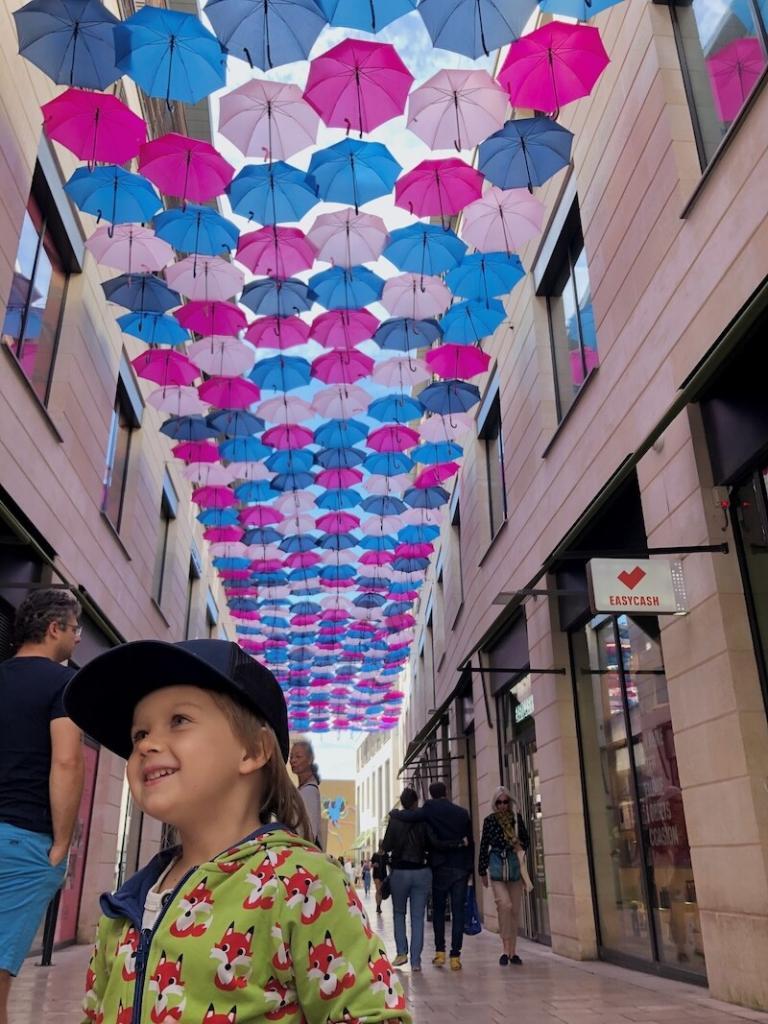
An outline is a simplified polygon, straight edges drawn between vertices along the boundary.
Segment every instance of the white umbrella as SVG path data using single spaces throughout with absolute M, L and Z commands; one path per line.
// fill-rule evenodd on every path
M 318 259 L 343 267 L 350 267 L 377 260 L 386 246 L 389 235 L 386 225 L 380 217 L 365 213 L 356 212 L 352 207 L 320 215 L 309 232 L 308 237 L 318 251 Z

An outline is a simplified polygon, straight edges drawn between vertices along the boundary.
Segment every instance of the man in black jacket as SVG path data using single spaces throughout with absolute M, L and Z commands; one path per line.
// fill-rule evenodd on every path
M 422 822 L 427 825 L 430 836 L 436 838 L 431 851 L 433 922 L 435 946 L 434 966 L 445 966 L 445 903 L 450 897 L 452 926 L 450 961 L 451 970 L 461 970 L 461 953 L 463 940 L 466 896 L 468 881 L 474 865 L 474 851 L 471 821 L 468 812 L 448 799 L 444 782 L 434 782 L 429 786 L 430 798 L 421 807 L 408 811 L 392 811 L 390 817 L 409 822 Z

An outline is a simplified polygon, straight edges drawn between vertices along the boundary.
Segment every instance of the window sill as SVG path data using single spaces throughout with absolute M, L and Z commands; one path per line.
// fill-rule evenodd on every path
M 171 628 L 171 624 L 164 613 L 161 606 L 153 596 L 151 599 L 151 603 L 159 615 L 166 626 L 166 627 Z
M 503 533 L 508 522 L 508 517 L 505 517 L 491 539 L 487 547 L 478 564 L 478 568 L 482 567 L 500 535 Z
M 100 515 L 102 519 L 107 526 L 110 532 L 125 556 L 126 560 L 131 561 L 132 557 L 120 535 L 117 529 L 103 510 L 101 510 Z
M 558 424 L 553 434 L 542 453 L 540 458 L 546 458 L 568 422 L 574 410 L 578 405 L 591 382 L 597 375 L 599 371 L 599 366 L 594 368 L 588 373 L 580 390 L 569 408 Z
M 3 342 L 2 347 L 15 372 L 24 385 L 36 404 L 40 412 L 45 423 L 58 443 L 63 443 L 64 439 L 59 431 L 46 406 L 40 399 L 16 358 L 7 345 Z

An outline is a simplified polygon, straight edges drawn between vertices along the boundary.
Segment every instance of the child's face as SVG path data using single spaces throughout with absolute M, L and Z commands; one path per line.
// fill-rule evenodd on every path
M 181 828 L 192 827 L 230 796 L 235 788 L 264 763 L 264 757 L 251 757 L 242 742 L 235 734 L 227 717 L 207 691 L 193 686 L 178 685 L 162 688 L 145 697 L 135 708 L 132 730 L 133 750 L 128 760 L 127 775 L 133 798 L 142 811 L 159 820 Z

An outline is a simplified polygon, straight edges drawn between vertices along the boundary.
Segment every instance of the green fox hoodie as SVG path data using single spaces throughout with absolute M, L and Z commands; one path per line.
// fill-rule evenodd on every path
M 116 892 L 102 896 L 102 916 L 87 973 L 83 1021 L 93 1024 L 260 1024 L 271 1021 L 299 1024 L 411 1022 L 401 987 L 394 974 L 381 941 L 374 935 L 358 896 L 335 861 L 281 826 L 266 826 L 233 848 L 186 874 L 167 901 L 153 929 L 141 930 L 145 898 L 174 854 L 166 850 Z

